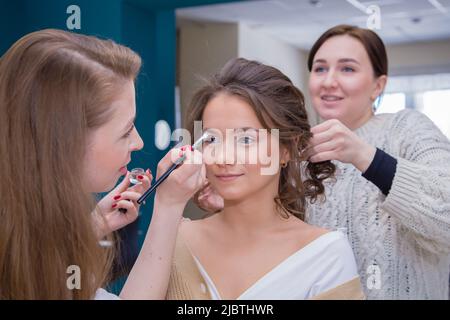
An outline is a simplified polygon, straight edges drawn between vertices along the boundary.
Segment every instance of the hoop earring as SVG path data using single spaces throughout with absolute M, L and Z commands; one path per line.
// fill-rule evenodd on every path
M 287 166 L 287 163 L 285 162 L 283 163 L 281 163 L 281 167 L 284 168 L 288 167 Z

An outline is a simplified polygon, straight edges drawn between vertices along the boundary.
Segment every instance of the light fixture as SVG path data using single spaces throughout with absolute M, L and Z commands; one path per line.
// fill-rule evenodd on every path
M 322 4 L 320 0 L 309 0 L 309 4 L 312 6 L 317 8 L 322 7 Z

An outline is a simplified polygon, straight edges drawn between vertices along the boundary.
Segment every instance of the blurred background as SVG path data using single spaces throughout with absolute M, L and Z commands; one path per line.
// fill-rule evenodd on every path
M 311 124 L 317 124 L 320 120 L 310 105 L 307 87 L 309 73 L 307 69 L 307 61 L 308 53 L 314 42 L 324 31 L 333 26 L 343 23 L 372 28 L 383 40 L 387 47 L 389 63 L 389 81 L 376 113 L 396 112 L 407 107 L 421 111 L 431 118 L 446 136 L 450 138 L 450 0 L 386 0 L 370 1 L 334 0 L 254 0 L 176 9 L 177 33 L 177 85 L 179 89 L 181 119 L 194 91 L 201 85 L 203 77 L 213 74 L 231 58 L 240 57 L 257 60 L 276 67 L 289 76 L 305 95 Z M 187 216 L 198 217 L 202 213 L 191 204 L 187 209 Z
M 130 167 L 150 168 L 154 173 L 159 160 L 174 144 L 170 137 L 174 129 L 182 127 L 186 108 L 194 92 L 202 83 L 202 79 L 218 71 L 230 58 L 241 57 L 257 60 L 276 67 L 289 76 L 305 95 L 312 126 L 321 121 L 310 106 L 307 87 L 309 74 L 306 63 L 308 52 L 314 41 L 326 30 L 335 25 L 344 23 L 372 29 L 378 33 L 387 46 L 389 62 L 389 78 L 387 87 L 377 112 L 396 112 L 405 108 L 412 108 L 424 113 L 450 138 L 450 0 L 380 0 L 368 1 L 346 0 L 259 0 L 237 1 L 209 0 L 0 0 L 0 56 L 21 36 L 33 31 L 46 28 L 57 28 L 112 39 L 130 47 L 143 57 L 143 67 L 137 83 L 137 127 L 145 143 L 144 150 L 135 155 Z M 123 254 L 121 265 L 131 266 L 144 237 L 151 218 L 152 202 L 148 200 L 137 222 L 121 231 Z M 202 216 L 203 212 L 190 202 L 184 214 L 193 219 Z

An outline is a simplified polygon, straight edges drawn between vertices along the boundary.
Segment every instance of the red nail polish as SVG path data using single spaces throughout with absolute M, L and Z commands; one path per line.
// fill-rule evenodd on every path
M 116 196 L 112 199 L 117 200 L 121 198 L 121 196 L 119 195 Z
M 184 146 L 180 148 L 182 149 L 180 150 L 185 151 L 186 150 L 186 146 Z
M 113 208 L 117 207 L 117 204 L 113 204 L 112 207 Z
M 193 147 L 191 146 L 189 146 L 190 150 L 193 151 Z
M 142 175 L 138 175 L 138 177 L 137 178 L 141 180 L 144 178 Z

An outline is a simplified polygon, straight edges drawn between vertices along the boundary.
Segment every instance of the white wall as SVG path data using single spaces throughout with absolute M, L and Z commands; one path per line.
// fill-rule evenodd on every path
M 305 101 L 311 124 L 316 124 L 318 120 L 316 113 L 312 110 L 307 89 L 308 80 L 307 61 L 307 53 L 268 34 L 251 28 L 246 25 L 239 24 L 239 44 L 238 48 L 239 56 L 247 59 L 254 60 L 276 67 L 290 78 L 293 83 L 300 89 L 305 96 Z
M 179 29 L 178 66 L 181 108 L 182 118 L 194 93 L 203 83 L 203 79 L 208 78 L 218 71 L 228 60 L 235 58 L 238 54 L 238 44 L 237 40 L 238 34 L 238 28 L 236 24 L 206 23 L 185 22 Z
M 301 71 L 304 57 L 301 51 L 292 45 L 285 43 L 263 32 L 252 29 L 246 25 L 240 24 L 238 29 L 239 31 L 239 42 L 238 49 L 239 56 L 251 60 L 256 60 L 275 67 L 279 69 L 289 77 L 296 86 L 301 86 L 306 82 Z
M 402 74 L 400 75 L 417 74 L 426 74 L 450 72 L 450 39 L 437 41 L 412 43 L 410 44 L 400 44 L 387 46 L 387 50 L 389 63 L 389 73 L 392 75 Z

